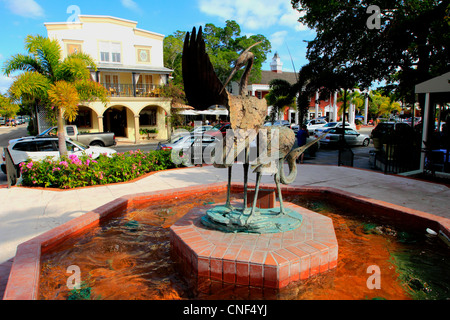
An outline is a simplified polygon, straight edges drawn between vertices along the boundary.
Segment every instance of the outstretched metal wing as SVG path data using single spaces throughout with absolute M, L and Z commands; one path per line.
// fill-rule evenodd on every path
M 182 60 L 182 70 L 185 94 L 189 104 L 199 110 L 204 110 L 213 105 L 222 105 L 228 108 L 228 92 L 225 90 L 222 91 L 223 85 L 217 76 L 205 48 L 205 43 L 202 34 L 202 27 L 199 27 L 198 35 L 194 27 L 191 34 L 187 31 L 184 44 Z

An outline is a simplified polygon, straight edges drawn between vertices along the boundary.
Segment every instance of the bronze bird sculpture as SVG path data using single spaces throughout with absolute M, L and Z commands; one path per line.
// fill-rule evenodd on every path
M 225 231 L 260 230 L 271 224 L 272 231 L 280 227 L 280 221 L 273 221 L 273 214 L 262 219 L 262 223 L 258 222 L 250 227 L 250 223 L 255 220 L 261 220 L 255 210 L 260 183 L 262 175 L 274 175 L 280 202 L 280 216 L 284 216 L 286 212 L 283 205 L 280 184 L 289 184 L 293 182 L 297 175 L 296 159 L 309 147 L 321 138 L 315 140 L 300 148 L 292 149 L 296 139 L 294 132 L 290 128 L 280 127 L 263 127 L 270 133 L 260 140 L 262 129 L 267 113 L 267 100 L 247 95 L 247 88 L 248 80 L 254 59 L 254 54 L 249 50 L 260 43 L 256 43 L 243 51 L 235 63 L 233 70 L 224 84 L 218 79 L 205 48 L 201 26 L 197 34 L 194 27 L 191 34 L 187 32 L 184 44 L 182 62 L 183 77 L 186 96 L 189 103 L 197 109 L 204 110 L 211 106 L 216 104 L 225 106 L 229 112 L 232 132 L 227 133 L 227 141 L 220 156 L 215 158 L 214 166 L 220 168 L 228 168 L 228 182 L 226 207 L 229 212 L 230 219 L 221 211 L 211 214 L 212 225 L 207 217 L 203 223 L 216 227 L 215 222 L 226 225 Z M 230 198 L 232 167 L 240 152 L 244 152 L 244 209 L 237 215 L 230 203 Z M 254 200 L 251 209 L 247 211 L 247 193 L 250 143 L 256 139 L 257 146 L 263 145 L 267 152 L 276 163 L 260 161 L 256 158 L 256 163 L 252 167 L 257 176 Z M 230 94 L 225 88 L 236 72 L 245 66 L 245 70 L 240 81 L 239 95 L 235 96 Z M 290 173 L 286 176 L 283 170 L 284 161 L 288 162 Z M 288 222 L 287 224 L 297 226 L 302 222 L 281 218 Z M 273 143 L 271 131 L 276 131 L 278 140 Z M 276 160 L 272 157 L 276 153 Z
M 220 81 L 215 72 L 206 50 L 201 26 L 197 34 L 195 26 L 191 33 L 187 33 L 185 39 L 182 60 L 182 70 L 186 97 L 189 104 L 200 110 L 204 110 L 215 104 L 225 106 L 229 112 L 232 135 L 227 137 L 234 143 L 227 143 L 224 148 L 221 161 L 215 161 L 213 166 L 221 168 L 228 168 L 228 189 L 226 206 L 230 207 L 230 190 L 232 169 L 235 159 L 244 151 L 244 189 L 247 190 L 249 164 L 248 159 L 248 151 L 249 145 L 256 137 L 258 130 L 262 127 L 267 114 L 267 104 L 265 100 L 247 95 L 247 85 L 254 58 L 254 54 L 249 50 L 259 43 L 255 43 L 241 54 L 236 62 L 232 71 L 225 84 Z M 245 65 L 246 68 L 241 79 L 241 88 L 238 96 L 232 95 L 226 90 L 226 86 L 236 72 Z M 244 209 L 247 202 L 247 191 L 244 193 Z

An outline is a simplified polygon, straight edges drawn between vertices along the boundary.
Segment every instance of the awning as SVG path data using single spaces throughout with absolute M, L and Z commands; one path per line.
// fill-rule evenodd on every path
M 197 111 L 193 110 L 184 110 L 182 111 L 181 111 L 177 114 L 186 115 L 198 115 Z
M 182 111 L 181 111 L 177 114 L 186 115 L 223 115 L 227 116 L 229 111 L 225 110 L 184 110 Z
M 177 109 L 187 109 L 191 110 L 195 109 L 191 106 L 179 103 L 173 103 L 172 106 L 172 108 Z
M 198 114 L 205 115 L 228 115 L 228 111 L 226 109 L 224 110 L 208 110 L 198 111 L 197 110 Z

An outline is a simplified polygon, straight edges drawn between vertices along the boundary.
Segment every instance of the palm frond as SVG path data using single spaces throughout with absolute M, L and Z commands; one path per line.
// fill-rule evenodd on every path
M 64 81 L 58 81 L 54 84 L 52 84 L 48 92 L 49 99 L 53 105 L 59 108 L 64 110 L 64 117 L 70 121 L 74 121 L 78 114 L 78 110 L 79 96 L 76 87 L 72 83 Z
M 34 55 L 36 59 L 43 67 L 47 76 L 53 80 L 55 80 L 55 71 L 57 70 L 60 63 L 61 55 L 61 48 L 58 41 L 54 39 L 50 39 L 39 35 L 36 36 L 28 35 L 25 41 L 25 47 L 30 54 Z
M 65 58 L 65 60 L 72 59 L 76 59 L 81 60 L 85 63 L 86 67 L 90 68 L 92 71 L 96 71 L 97 70 L 97 66 L 93 58 L 88 54 L 81 52 L 77 52 L 79 53 L 73 53 L 69 55 Z
M 6 76 L 10 76 L 12 72 L 19 71 L 32 71 L 40 73 L 44 71 L 42 66 L 33 56 L 29 55 L 18 54 L 13 56 L 8 60 L 4 64 L 3 71 Z
M 99 83 L 86 79 L 81 80 L 77 80 L 74 84 L 79 94 L 79 96 L 81 101 L 90 102 L 98 98 L 105 106 L 109 102 L 108 93 L 105 87 Z
M 35 98 L 39 100 L 43 100 L 47 99 L 48 95 L 47 93 L 50 87 L 51 83 L 49 79 L 40 73 L 27 71 L 16 77 L 9 90 L 10 95 L 15 99 L 31 99 Z
M 84 60 L 80 59 L 76 57 L 68 57 L 61 63 L 55 73 L 55 78 L 58 80 L 63 80 L 72 82 L 77 80 L 88 79 L 90 78 L 90 72 Z

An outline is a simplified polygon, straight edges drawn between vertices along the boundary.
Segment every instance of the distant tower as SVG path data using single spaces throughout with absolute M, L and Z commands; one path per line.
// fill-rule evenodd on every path
M 280 58 L 277 52 L 276 52 L 274 56 L 270 65 L 271 67 L 271 71 L 277 73 L 282 73 L 282 69 L 283 63 L 282 63 Z

